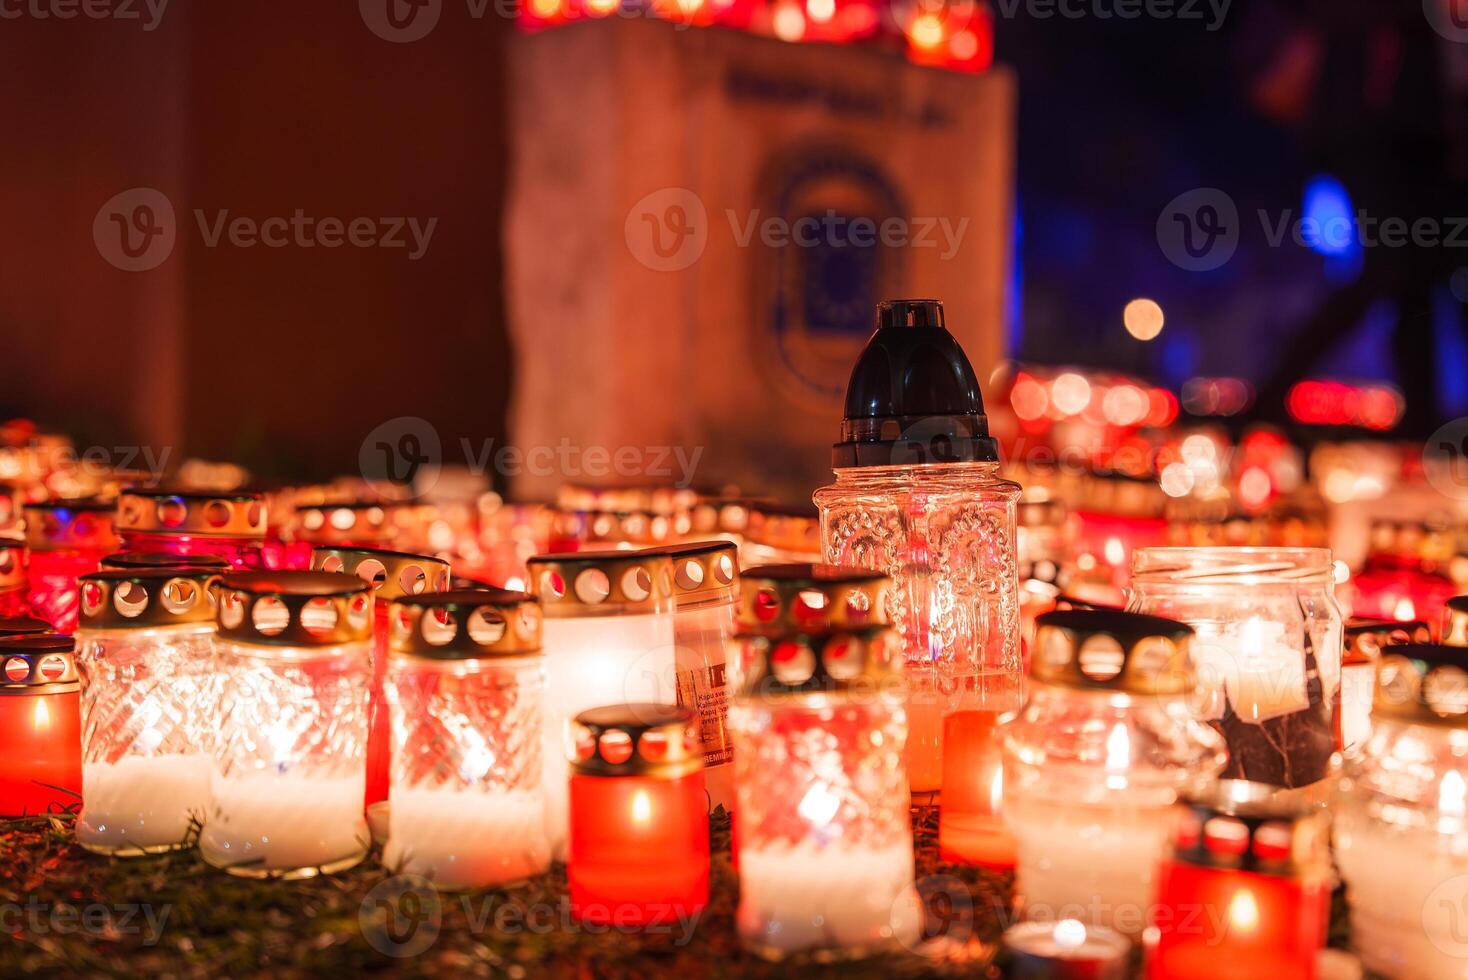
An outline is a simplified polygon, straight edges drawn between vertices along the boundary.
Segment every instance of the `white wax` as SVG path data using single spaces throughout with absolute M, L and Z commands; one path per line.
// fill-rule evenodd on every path
M 836 845 L 821 847 L 810 841 L 794 847 L 739 848 L 740 899 L 736 919 L 741 938 L 768 956 L 810 950 L 848 951 L 854 954 L 898 945 L 914 946 L 921 934 L 921 903 L 913 893 L 914 860 L 910 841 L 905 840 L 878 850 Z
M 1376 666 L 1374 662 L 1343 666 L 1342 673 L 1341 716 L 1343 749 L 1349 753 L 1366 742 L 1371 733 L 1371 713 L 1375 684 Z
M 208 817 L 200 839 L 200 849 L 207 862 L 247 874 L 306 873 L 321 867 L 346 867 L 364 857 L 369 847 L 370 834 L 364 815 L 365 773 L 343 778 L 313 777 L 309 775 L 261 770 L 238 776 L 214 773 Z
M 1154 893 L 1157 868 L 1166 853 L 1175 817 L 1170 807 L 1103 807 L 1076 802 L 1056 803 L 1006 797 L 1005 820 L 1015 837 L 1017 857 L 1017 889 L 1024 897 L 1026 917 L 1051 921 L 1074 918 L 1084 923 L 1110 927 L 1130 937 L 1138 936 L 1146 927 Z
M 676 699 L 676 664 L 673 617 L 670 613 L 544 620 L 543 645 L 546 668 L 543 768 L 547 826 L 555 856 L 564 860 L 569 824 L 569 725 L 576 715 L 591 708 L 634 702 L 673 703 Z
M 543 801 L 540 791 L 492 791 L 393 787 L 388 838 L 381 863 L 395 873 L 409 873 L 424 876 L 443 888 L 478 888 L 517 880 L 544 872 L 550 864 L 550 846 L 546 832 Z
M 76 839 L 85 847 L 112 852 L 162 850 L 184 844 L 192 819 L 203 820 L 208 803 L 212 759 L 200 753 L 147 756 L 126 756 L 115 763 L 93 762 L 83 766 L 83 807 L 76 824 Z

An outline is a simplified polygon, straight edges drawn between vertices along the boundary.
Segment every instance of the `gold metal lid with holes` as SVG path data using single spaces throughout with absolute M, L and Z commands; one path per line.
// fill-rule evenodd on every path
M 267 512 L 263 494 L 251 491 L 220 492 L 184 491 L 165 488 L 129 487 L 121 492 L 117 502 L 116 528 L 122 532 L 132 531 L 173 534 L 207 535 L 258 539 L 266 534 Z
M 28 553 L 24 539 L 9 537 L 0 537 L 0 591 L 22 588 L 27 585 L 27 575 Z
M 1444 609 L 1441 627 L 1441 641 L 1444 645 L 1468 647 L 1468 596 L 1458 596 L 1448 600 Z
M 645 613 L 672 612 L 672 561 L 664 552 L 643 551 L 607 551 L 541 555 L 533 557 L 527 562 L 530 593 L 540 601 L 545 617 L 549 619 Z
M 449 587 L 450 563 L 436 557 L 365 547 L 318 547 L 313 548 L 311 566 L 313 570 L 343 573 L 356 576 L 368 584 L 378 598 L 391 600 L 430 592 L 441 592 Z
M 680 544 L 649 550 L 652 554 L 665 555 L 672 561 L 674 602 L 677 608 L 684 609 L 708 605 L 732 603 L 735 599 L 739 580 L 737 546 L 729 541 L 716 540 Z
M 819 512 L 812 506 L 789 506 L 757 502 L 751 507 L 744 536 L 748 542 L 795 553 L 817 555 L 821 553 Z
M 1387 645 L 1377 662 L 1376 684 L 1372 710 L 1373 719 L 1389 718 L 1396 721 L 1445 727 L 1468 728 L 1468 648 L 1431 644 Z
M 124 569 L 173 568 L 201 568 L 212 569 L 222 574 L 232 568 L 228 560 L 219 555 L 205 554 L 186 555 L 167 552 L 125 551 L 114 553 L 103 558 L 98 565 L 101 570 Z
M 529 594 L 498 589 L 448 591 L 394 598 L 389 605 L 389 649 L 394 655 L 442 660 L 527 656 L 539 653 L 542 647 L 541 610 L 538 601 Z
M 79 629 L 138 629 L 188 625 L 207 626 L 214 623 L 216 617 L 215 600 L 210 588 L 220 574 L 216 569 L 193 567 L 108 570 L 79 576 Z
M 75 663 L 75 643 L 72 637 L 55 635 L 0 636 L 0 695 L 30 695 L 66 693 L 79 690 L 79 680 Z
M 244 572 L 223 576 L 214 582 L 218 612 L 218 633 L 221 638 L 244 644 L 282 646 L 326 646 L 364 642 L 372 637 L 372 620 L 368 610 L 370 587 L 357 577 L 340 573 L 313 571 L 286 572 Z M 304 623 L 303 612 L 311 613 Z
M 901 640 L 891 627 L 880 626 L 865 628 L 832 629 L 816 631 L 744 632 L 735 635 L 728 644 L 732 696 L 758 699 L 821 693 L 867 692 L 886 686 L 896 687 L 901 683 L 904 655 Z
M 699 717 L 690 709 L 670 704 L 632 703 L 595 708 L 577 715 L 573 723 L 574 751 L 571 766 L 575 774 L 601 777 L 648 776 L 669 779 L 690 775 L 703 767 L 703 751 L 697 726 Z
M 690 533 L 693 520 L 688 512 L 665 514 L 650 510 L 595 512 L 585 514 L 584 529 L 588 543 L 599 545 L 651 546 L 673 542 Z
M 741 630 L 757 631 L 816 630 L 831 628 L 854 628 L 889 624 L 887 601 L 891 582 L 887 575 L 873 570 L 805 563 L 754 566 L 743 570 L 740 577 L 740 604 L 738 616 Z
M 27 635 L 34 635 L 54 633 L 54 629 L 49 622 L 33 616 L 11 616 L 9 617 L 0 617 L 0 637 Z
M 1183 623 L 1155 616 L 1118 611 L 1073 609 L 1042 614 L 1036 620 L 1036 640 L 1029 675 L 1038 682 L 1074 688 L 1154 695 L 1186 694 L 1195 687 L 1195 676 L 1189 660 L 1189 646 L 1195 630 Z
M 747 526 L 751 507 L 756 503 L 755 499 L 738 497 L 700 497 L 692 511 L 692 534 L 742 534 Z
M 1361 664 L 1373 662 L 1386 646 L 1395 645 L 1431 643 L 1430 631 L 1426 623 L 1421 621 L 1404 622 L 1380 620 L 1350 619 L 1344 627 L 1344 642 L 1343 663 L 1348 664 Z
M 91 499 L 59 500 L 27 504 L 24 508 L 27 544 L 32 552 L 75 549 L 112 551 L 119 543 L 114 531 L 114 508 L 113 504 Z
M 1021 527 L 1059 527 L 1064 524 L 1067 512 L 1064 502 L 1056 499 L 1021 499 L 1017 505 L 1017 524 Z
M 392 529 L 386 506 L 381 501 L 348 501 L 346 502 L 302 503 L 296 505 L 293 531 L 296 538 L 314 544 L 326 545 L 386 541 Z
M 1179 805 L 1183 814 L 1176 831 L 1174 859 L 1184 864 L 1319 882 L 1329 876 L 1329 826 L 1327 812 L 1309 803 L 1281 802 L 1274 787 L 1243 780 L 1223 780 Z

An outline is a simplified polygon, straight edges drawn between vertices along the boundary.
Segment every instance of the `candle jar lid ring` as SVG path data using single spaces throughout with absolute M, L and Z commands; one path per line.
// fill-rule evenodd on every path
M 1430 630 L 1425 622 L 1353 619 L 1344 626 L 1344 643 L 1343 662 L 1347 664 L 1361 664 L 1374 662 L 1384 648 L 1391 645 L 1431 643 Z
M 248 645 L 318 647 L 364 642 L 371 638 L 370 587 L 356 576 L 320 571 L 246 572 L 227 575 L 215 580 L 219 637 Z
M 0 536 L 0 591 L 24 587 L 27 583 L 28 550 L 25 541 L 19 537 Z
M 0 617 L 0 637 L 50 634 L 56 632 L 49 622 L 34 616 L 12 616 L 10 617 Z
M 0 636 L 0 696 L 66 693 L 79 690 L 79 678 L 75 663 L 75 642 L 72 637 L 57 635 Z
M 1225 584 L 1242 585 L 1334 583 L 1331 549 L 1307 547 L 1202 546 L 1155 546 L 1136 549 L 1132 557 L 1133 582 L 1154 586 L 1174 584 L 1180 586 Z
M 577 512 L 578 524 L 588 543 L 598 548 L 621 545 L 655 546 L 669 543 L 682 537 L 692 531 L 692 515 L 686 511 L 667 513 L 650 509 Z
M 366 583 L 379 599 L 395 599 L 427 593 L 443 591 L 449 587 L 450 563 L 436 557 L 368 547 L 318 546 L 312 549 L 311 568 L 318 571 L 339 572 L 356 576 Z
M 1433 644 L 1386 645 L 1377 662 L 1376 682 L 1372 708 L 1373 717 L 1441 727 L 1468 728 L 1468 648 Z
M 672 561 L 674 602 L 678 608 L 691 608 L 703 605 L 728 603 L 734 600 L 739 581 L 738 548 L 732 541 L 712 540 L 671 545 L 647 550 L 652 554 L 665 555 Z
M 1182 695 L 1195 687 L 1195 677 L 1189 658 L 1189 645 L 1194 632 L 1190 626 L 1177 621 L 1149 615 L 1110 610 L 1070 609 L 1049 612 L 1037 617 L 1035 651 L 1031 659 L 1030 674 L 1038 682 L 1059 686 L 1152 695 Z
M 525 656 L 539 653 L 542 647 L 541 610 L 538 600 L 526 593 L 491 588 L 482 590 L 457 590 L 394 598 L 389 605 L 389 648 L 394 655 L 440 660 Z
M 115 506 L 111 503 L 89 498 L 57 500 L 26 504 L 23 510 L 25 517 L 27 545 L 32 552 L 75 549 L 112 551 L 118 543 L 114 530 Z
M 749 699 L 777 699 L 817 694 L 872 693 L 901 690 L 904 657 L 902 644 L 895 630 L 887 625 L 806 632 L 794 631 L 778 632 L 761 631 L 737 633 L 729 642 L 728 649 L 736 682 L 730 694 Z
M 117 530 L 122 531 L 248 538 L 261 538 L 266 534 L 267 520 L 266 504 L 262 493 L 246 490 L 226 492 L 192 491 L 150 487 L 131 487 L 122 491 L 117 502 Z
M 692 533 L 709 534 L 721 533 L 742 534 L 747 528 L 752 507 L 758 502 L 755 498 L 719 496 L 715 497 L 700 497 L 692 508 Z
M 193 566 L 127 569 L 110 569 L 80 576 L 78 580 L 78 603 L 79 629 L 135 629 L 210 624 L 216 620 L 216 596 L 212 588 L 221 575 L 217 569 Z
M 891 582 L 886 574 L 875 570 L 809 563 L 760 565 L 745 569 L 741 575 L 739 620 L 741 631 L 810 631 L 890 625 L 887 603 Z
M 186 555 L 169 552 L 139 551 L 124 551 L 113 553 L 101 559 L 99 566 L 101 570 L 120 570 L 162 568 L 205 568 L 214 570 L 222 574 L 228 572 L 232 567 L 227 559 L 219 555 L 207 554 L 196 554 Z
M 594 708 L 581 713 L 574 718 L 572 768 L 578 774 L 604 777 L 645 776 L 675 778 L 696 772 L 703 767 L 703 751 L 697 726 L 697 715 L 690 709 L 670 704 L 648 703 L 631 703 Z
M 1322 808 L 1308 803 L 1280 799 L 1274 786 L 1237 779 L 1226 779 L 1180 804 L 1183 814 L 1176 831 L 1174 860 L 1191 865 L 1301 879 L 1323 880 L 1330 872 L 1328 815 Z
M 595 551 L 533 556 L 527 563 L 530 593 L 540 600 L 545 617 L 551 619 L 606 616 L 619 614 L 669 612 L 673 607 L 673 569 L 671 559 L 661 551 Z
M 298 539 L 320 545 L 383 541 L 388 538 L 391 526 L 386 505 L 380 501 L 315 502 L 296 505 L 292 531 Z
M 812 505 L 788 505 L 771 502 L 757 501 L 749 509 L 744 535 L 746 541 L 784 551 L 802 554 L 817 554 L 821 553 L 819 511 Z

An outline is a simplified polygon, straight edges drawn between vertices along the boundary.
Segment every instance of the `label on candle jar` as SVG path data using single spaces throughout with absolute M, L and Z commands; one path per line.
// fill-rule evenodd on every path
M 701 740 L 704 750 L 705 767 L 710 767 L 727 764 L 732 760 L 732 747 L 727 730 L 727 705 L 726 664 L 719 663 L 691 669 L 677 671 L 677 704 L 693 709 L 699 715 Z

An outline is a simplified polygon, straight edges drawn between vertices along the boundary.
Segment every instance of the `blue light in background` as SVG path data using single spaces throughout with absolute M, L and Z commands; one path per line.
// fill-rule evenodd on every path
M 1013 208 L 1012 231 L 1011 268 L 1005 305 L 1006 321 L 1005 328 L 1006 342 L 1005 353 L 1012 358 L 1017 358 L 1020 354 L 1024 328 L 1023 319 L 1023 276 L 1022 272 L 1023 238 L 1023 219 L 1017 198 Z
M 1462 369 L 1462 365 L 1468 364 L 1468 341 L 1465 341 L 1461 307 L 1456 296 L 1451 291 L 1439 290 L 1434 293 L 1432 310 L 1437 352 L 1436 378 L 1441 410 L 1453 416 L 1468 414 L 1468 376 Z
M 1302 233 L 1307 245 L 1325 258 L 1325 275 L 1330 281 L 1339 283 L 1353 280 L 1360 273 L 1363 260 L 1363 249 L 1354 221 L 1355 210 L 1348 190 L 1336 177 L 1323 174 L 1312 177 L 1305 186 L 1302 207 L 1302 226 Z

